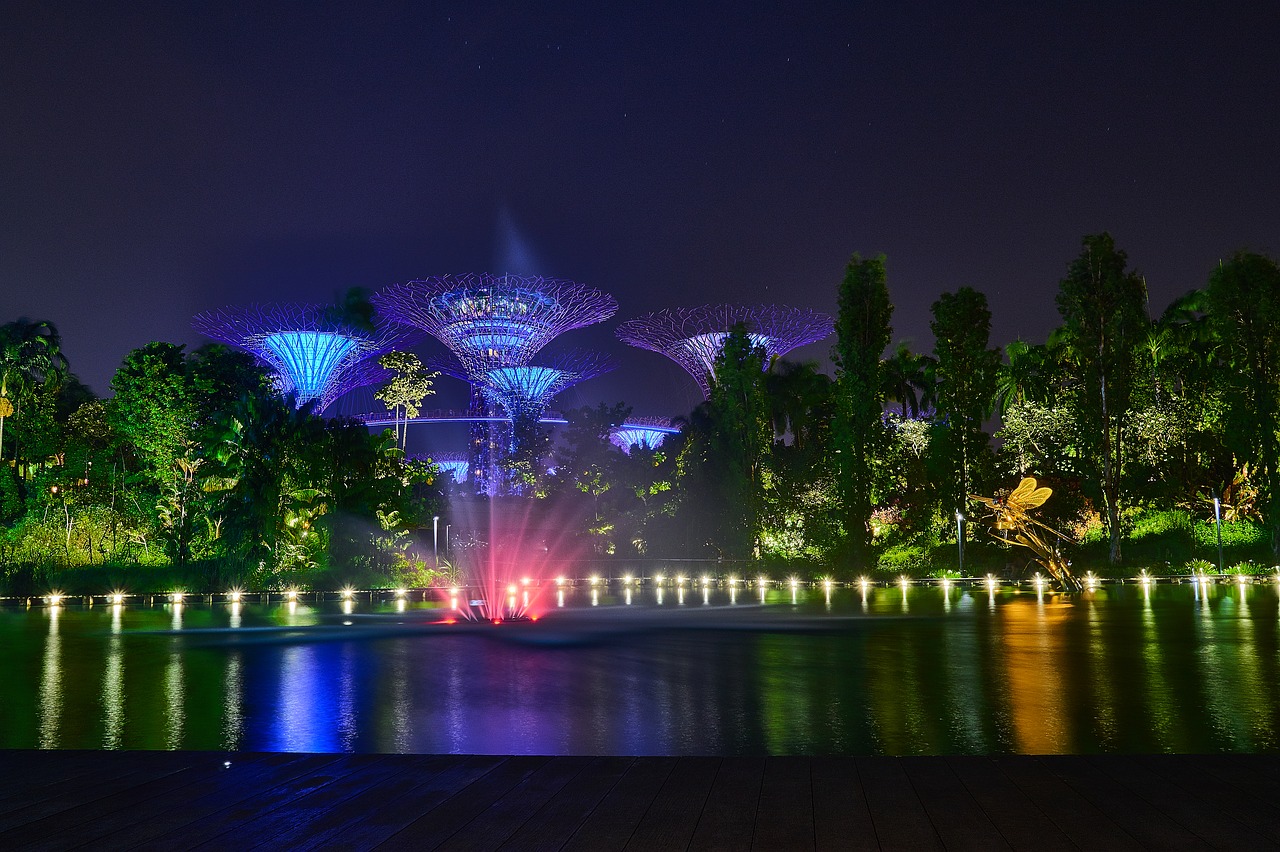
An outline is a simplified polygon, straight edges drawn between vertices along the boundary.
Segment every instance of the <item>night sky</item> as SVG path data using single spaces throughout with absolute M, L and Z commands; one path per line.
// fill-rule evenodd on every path
M 1012 3 L 975 12 L 964 3 L 838 3 L 744 12 L 751 4 L 642 3 L 445 4 L 167 3 L 4 3 L 0 13 L 0 323 L 24 315 L 57 323 L 74 370 L 101 395 L 124 353 L 153 339 L 200 344 L 189 323 L 196 311 L 249 301 L 328 300 L 349 286 L 376 287 L 427 275 L 473 271 L 536 273 L 581 281 L 615 295 L 621 306 L 614 322 L 564 337 L 565 344 L 606 348 L 623 366 L 559 400 L 571 404 L 627 400 L 639 414 L 682 414 L 701 398 L 692 380 L 663 358 L 613 341 L 616 322 L 657 308 L 715 301 L 779 302 L 834 312 L 837 285 L 851 252 L 888 254 L 895 336 L 929 351 L 928 306 L 943 291 L 974 285 L 991 299 L 996 343 L 1020 336 L 1039 343 L 1058 320 L 1052 296 L 1083 234 L 1109 229 L 1148 281 L 1153 313 L 1204 281 L 1213 264 L 1240 247 L 1280 254 L 1280 66 L 1275 53 L 1280 4 Z M 442 405 L 463 399 L 454 382 L 441 379 Z M 830 341 L 801 353 L 825 359 Z

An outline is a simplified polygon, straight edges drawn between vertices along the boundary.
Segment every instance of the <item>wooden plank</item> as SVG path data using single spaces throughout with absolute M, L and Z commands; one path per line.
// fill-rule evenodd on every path
M 169 761 L 162 765 L 144 758 L 118 757 L 114 760 L 104 760 L 99 771 L 85 777 L 78 777 L 44 787 L 39 793 L 33 793 L 30 801 L 24 804 L 19 801 L 11 803 L 16 806 L 0 816 L 0 846 L 6 834 L 17 830 L 22 826 L 42 820 L 53 815 L 64 814 L 71 818 L 76 811 L 100 800 L 145 783 L 174 774 L 180 769 Z
M 209 831 L 221 832 L 222 826 L 233 825 L 247 815 L 285 802 L 302 791 L 339 758 L 335 754 L 307 755 L 279 754 L 241 771 L 234 762 L 230 770 L 209 782 L 213 788 L 203 795 L 188 800 L 185 791 L 165 795 L 156 801 L 163 808 L 148 820 L 132 824 L 96 841 L 95 850 L 146 848 L 162 850 L 178 847 L 186 848 L 203 839 Z M 322 775 L 326 783 L 330 776 Z
M 1179 758 L 1194 763 L 1207 777 L 1232 786 L 1256 800 L 1269 803 L 1280 800 L 1280 781 L 1272 770 L 1280 762 L 1266 756 L 1205 754 Z
M 1227 826 L 1200 829 L 1200 820 L 1219 816 L 1231 819 L 1252 833 L 1266 838 L 1269 843 L 1280 846 L 1280 804 L 1255 796 L 1246 779 L 1231 779 L 1232 772 L 1224 772 L 1225 778 L 1211 772 L 1197 756 L 1154 755 L 1133 757 L 1131 762 L 1148 774 L 1151 793 L 1161 803 L 1167 803 L 1167 809 L 1177 809 L 1180 819 L 1199 835 L 1213 842 L 1211 835 L 1232 830 Z M 1108 762 L 1103 762 L 1103 767 L 1109 770 Z
M 594 759 L 556 795 L 503 844 L 502 848 L 521 850 L 560 850 L 568 840 L 616 785 L 636 759 L 629 757 L 603 757 Z
M 507 758 L 494 768 L 388 838 L 379 849 L 406 849 L 413 850 L 434 849 L 477 817 L 514 788 L 521 784 L 549 761 L 548 757 L 515 756 Z
M 979 804 L 969 793 L 965 786 L 944 760 L 936 758 L 907 757 L 899 759 L 903 768 L 925 809 L 943 845 L 949 850 L 991 850 L 1012 848 Z
M 1172 785 L 1168 776 L 1157 775 L 1135 758 L 1119 755 L 1106 755 L 1087 758 L 1093 766 L 1115 782 L 1147 802 L 1167 821 L 1181 825 L 1212 847 L 1237 849 L 1256 848 L 1274 844 L 1275 840 L 1253 830 L 1237 818 L 1235 811 L 1238 800 L 1232 796 L 1225 796 L 1211 785 L 1199 784 L 1187 787 Z
M 850 758 L 814 757 L 810 765 L 815 827 L 815 842 L 818 849 L 843 849 L 852 852 L 879 850 L 871 815 L 855 761 Z
M 993 762 L 1008 779 L 1042 812 L 1052 820 L 1076 847 L 1091 850 L 1132 850 L 1140 848 L 1136 841 L 1094 805 L 1051 772 L 1039 758 L 1033 756 L 1016 755 L 992 758 Z
M 721 758 L 703 757 L 683 757 L 678 759 L 662 787 L 652 801 L 628 843 L 628 847 L 653 852 L 688 848 L 721 762 Z
M 556 757 L 549 760 L 440 845 L 441 850 L 497 849 L 506 842 L 540 810 L 595 760 L 590 757 Z M 573 823 L 574 828 L 586 815 L 581 809 Z
M 726 758 L 721 762 L 692 836 L 690 848 L 701 850 L 737 850 L 750 848 L 756 823 L 762 784 L 765 772 L 765 758 Z
M 1093 804 L 1145 848 L 1166 849 L 1206 849 L 1208 844 L 1184 826 L 1171 820 L 1132 789 L 1116 782 L 1114 778 L 1103 772 L 1085 756 L 1073 755 L 1055 755 L 1041 758 L 1051 771 Z
M 19 800 L 25 803 L 32 801 L 32 793 L 45 786 L 83 776 L 102 769 L 102 752 L 40 750 L 0 751 L 0 812 L 4 812 L 6 803 Z
M 138 811 L 162 795 L 182 796 L 196 783 L 221 775 L 227 770 L 217 756 L 190 755 L 188 765 L 171 767 L 176 771 L 131 787 L 68 811 L 60 812 L 0 836 L 0 841 L 31 852 L 46 849 L 63 849 L 91 842 L 123 821 L 136 821 Z M 174 764 L 170 761 L 146 760 L 152 764 Z
M 676 757 L 638 757 L 614 786 L 573 834 L 564 848 L 568 852 L 613 852 L 625 847 L 678 762 Z
M 352 774 L 366 769 L 369 765 L 384 760 L 382 755 L 341 755 L 315 770 L 278 785 L 262 795 L 236 803 L 200 820 L 197 826 L 201 845 L 217 849 L 226 846 L 215 839 L 228 832 L 238 833 L 257 820 L 279 809 L 292 810 L 300 806 L 306 798 Z M 184 843 L 190 844 L 189 831 L 183 828 Z M 162 837 L 156 840 L 161 844 L 170 838 Z
M 877 840 L 881 850 L 909 850 L 942 849 L 941 842 L 899 759 L 890 757 L 860 757 L 855 760 L 866 798 Z
M 256 815 L 231 825 L 221 834 L 205 832 L 206 840 L 195 849 L 215 849 L 237 846 L 248 848 L 267 843 L 288 846 L 287 837 L 305 835 L 311 822 L 338 813 L 343 813 L 346 801 L 369 787 L 398 773 L 403 767 L 382 754 L 344 759 L 337 764 L 350 764 L 352 771 L 334 774 L 334 778 L 328 783 L 311 788 L 303 794 L 274 809 L 261 811 Z
M 756 848 L 800 850 L 815 848 L 815 823 L 810 761 L 808 757 L 781 756 L 766 758 L 764 775 L 755 822 L 755 831 L 752 845 Z
M 301 838 L 295 849 L 329 848 L 368 849 L 377 846 L 415 821 L 422 819 L 470 785 L 507 761 L 506 757 L 490 755 L 447 755 L 426 757 L 410 755 L 410 769 L 360 795 L 360 802 L 351 801 L 351 810 L 363 809 L 356 821 L 339 826 L 331 826 L 311 837 Z
M 1005 841 L 1016 850 L 1034 848 L 1043 852 L 1069 852 L 1076 849 L 1065 833 L 1044 813 L 986 757 L 969 757 L 958 756 L 945 758 L 946 763 L 998 830 Z

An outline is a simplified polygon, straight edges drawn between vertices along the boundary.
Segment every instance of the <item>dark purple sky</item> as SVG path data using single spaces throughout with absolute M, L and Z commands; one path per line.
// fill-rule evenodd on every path
M 1240 247 L 1280 253 L 1279 14 L 1276 4 L 1009 3 L 975 12 L 965 3 L 831 3 L 747 13 L 747 4 L 642 3 L 452 4 L 186 3 L 6 3 L 0 30 L 0 322 L 26 315 L 57 322 L 74 369 L 101 394 L 124 353 L 153 339 L 200 343 L 188 322 L 197 311 L 245 301 L 326 300 L 350 285 L 370 287 L 448 271 L 534 272 L 580 280 L 617 296 L 620 320 L 657 308 L 713 301 L 778 302 L 834 311 L 836 286 L 851 252 L 888 254 L 896 336 L 928 350 L 928 306 L 942 292 L 970 284 L 988 293 L 997 343 L 1019 336 L 1038 342 L 1057 321 L 1053 293 L 1083 234 L 1109 229 L 1148 281 L 1154 313 L 1203 280 L 1218 259 Z M 612 323 L 563 342 L 609 349 L 623 365 L 561 402 L 629 401 L 641 415 L 683 413 L 699 398 L 694 383 L 663 358 L 613 342 Z

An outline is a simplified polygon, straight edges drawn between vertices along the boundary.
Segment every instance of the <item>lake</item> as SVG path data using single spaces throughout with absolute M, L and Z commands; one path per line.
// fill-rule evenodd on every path
M 1111 585 L 1075 598 L 1010 589 L 911 587 L 769 589 L 762 598 L 753 590 L 699 589 L 622 589 L 616 582 L 606 590 L 534 588 L 536 621 L 496 625 L 457 618 L 446 602 L 359 597 L 353 602 L 148 602 L 0 609 L 0 748 L 193 749 L 262 751 L 665 755 L 1090 753 L 1095 752 L 1272 752 L 1280 750 L 1280 598 L 1276 585 Z

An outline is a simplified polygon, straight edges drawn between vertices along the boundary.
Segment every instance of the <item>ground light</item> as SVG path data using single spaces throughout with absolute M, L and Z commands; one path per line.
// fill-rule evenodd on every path
M 110 596 L 111 603 L 118 605 L 123 603 L 125 596 L 123 592 L 115 591 Z
M 49 594 L 46 599 L 50 606 L 60 606 L 65 596 L 60 592 L 55 591 Z
M 655 584 L 660 587 L 664 584 L 664 575 L 660 574 L 657 574 L 654 579 Z
M 226 593 L 226 597 L 229 601 L 239 603 L 242 598 L 242 590 L 237 588 L 233 588 Z
M 172 603 L 179 604 L 183 603 L 185 595 L 184 591 L 174 591 L 169 596 L 169 598 Z
M 1091 570 L 1084 575 L 1084 580 L 1087 591 L 1095 591 L 1098 581 L 1097 577 Z
M 1145 586 L 1149 585 L 1154 581 L 1146 569 L 1142 569 L 1139 574 L 1138 578 L 1140 583 Z
M 997 584 L 997 578 L 992 574 L 986 574 L 985 582 L 989 592 L 993 592 Z

